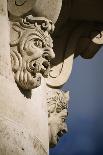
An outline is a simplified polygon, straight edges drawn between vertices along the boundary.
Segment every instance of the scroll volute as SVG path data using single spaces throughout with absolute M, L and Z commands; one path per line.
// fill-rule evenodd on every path
M 35 16 L 48 18 L 50 21 L 51 19 L 54 24 L 56 22 L 60 12 L 62 4 L 62 0 L 41 0 L 43 1 L 39 0 L 8 0 L 8 9 L 10 14 L 17 17 L 23 16 L 25 14 L 31 11 L 32 11 L 32 12 L 34 15 Z
M 19 17 L 25 14 L 31 10 L 36 0 L 8 0 L 8 10 L 10 14 L 16 17 Z

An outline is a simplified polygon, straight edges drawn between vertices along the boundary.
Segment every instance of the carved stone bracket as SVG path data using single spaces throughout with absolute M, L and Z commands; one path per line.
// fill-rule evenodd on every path
M 47 92 L 48 97 L 47 99 L 48 111 L 49 131 L 49 141 L 50 147 L 54 147 L 57 143 L 60 137 L 64 135 L 63 134 L 67 132 L 67 126 L 65 120 L 66 122 L 66 118 L 68 113 L 67 111 L 69 98 L 69 92 L 63 92 L 63 91 L 58 89 L 54 89 L 48 88 L 48 94 Z
M 103 43 L 103 36 L 102 25 L 101 27 L 91 22 L 89 24 L 85 22 L 80 22 L 79 24 L 77 22 L 71 23 L 70 24 L 72 25 L 68 25 L 65 27 L 64 28 L 63 33 L 61 29 L 61 33 L 60 35 L 58 31 L 55 37 L 54 35 L 54 49 L 56 57 L 52 63 L 52 66 L 47 79 L 47 85 L 54 88 L 57 88 L 61 86 L 65 83 L 66 83 L 70 76 L 72 69 L 74 57 L 80 55 L 84 58 L 92 58 L 97 52 Z M 74 29 L 73 25 L 74 23 L 75 27 Z
M 19 22 L 10 22 L 11 24 L 11 39 L 10 43 L 11 51 L 11 58 L 12 68 L 14 75 L 15 80 L 18 85 L 23 89 L 31 89 L 35 88 L 39 86 L 41 82 L 41 75 L 43 75 L 45 77 L 47 77 L 50 69 L 50 60 L 55 57 L 55 55 L 52 48 L 53 48 L 53 45 L 52 40 L 50 35 L 54 30 L 54 26 L 51 21 L 45 18 L 39 17 L 34 17 L 31 15 L 29 15 L 24 18 L 20 18 Z
M 57 46 L 57 51 L 55 52 L 59 53 L 58 52 L 62 53 L 62 54 L 61 58 L 60 63 L 57 64 L 52 67 L 47 80 L 47 84 L 51 87 L 59 87 L 63 85 L 65 83 L 66 83 L 70 76 L 72 69 L 74 56 L 75 50 L 76 52 L 77 43 L 81 35 L 85 30 L 85 29 L 84 25 L 77 27 L 71 34 L 70 38 L 68 39 L 67 44 L 65 49 L 63 49 L 64 44 L 62 39 L 57 39 L 61 41 L 59 44 L 57 40 L 58 47 L 59 45 L 60 47 L 59 49 Z M 63 34 L 65 36 L 63 36 L 66 43 L 65 35 Z M 56 56 L 55 61 L 58 59 L 60 58 L 57 58 Z

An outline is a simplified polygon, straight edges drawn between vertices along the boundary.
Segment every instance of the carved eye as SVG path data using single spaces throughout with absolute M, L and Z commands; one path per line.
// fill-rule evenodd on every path
M 61 108 L 58 107 L 56 110 L 57 113 L 60 113 L 61 112 Z
M 65 122 L 66 119 L 64 118 L 62 118 L 62 122 Z
M 33 43 L 36 47 L 43 48 L 43 42 L 39 39 L 35 39 L 33 42 Z
M 66 118 L 64 117 L 61 118 L 63 123 L 64 122 L 66 121 Z

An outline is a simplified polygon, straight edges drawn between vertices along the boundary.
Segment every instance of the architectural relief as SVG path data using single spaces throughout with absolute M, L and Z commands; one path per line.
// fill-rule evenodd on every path
M 72 70 L 73 60 L 79 55 L 86 59 L 91 58 L 95 55 L 103 43 L 103 18 L 102 13 L 103 7 L 103 1 L 99 2 L 96 0 L 73 0 L 75 1 L 67 0 L 0 0 L 0 89 L 0 119 L 2 123 L 0 123 L 0 155 L 47 155 L 49 154 L 49 144 L 51 148 L 56 145 L 59 139 L 67 130 L 67 126 L 65 120 L 67 116 L 67 111 L 69 96 L 68 92 L 64 92 L 58 89 L 69 79 Z M 49 137 L 48 134 L 48 127 L 49 129 Z M 32 92 L 26 90 L 32 90 Z M 55 25 L 55 31 L 54 28 L 54 23 Z M 51 68 L 50 65 L 50 60 L 51 62 Z
M 11 53 L 11 58 L 12 68 L 14 75 L 15 80 L 18 85 L 23 89 L 29 90 L 37 87 L 41 84 L 41 74 L 43 77 L 47 77 L 50 69 L 50 60 L 55 57 L 55 55 L 52 48 L 53 48 L 53 46 L 52 39 L 50 35 L 54 30 L 54 26 L 51 21 L 45 18 L 38 17 L 34 17 L 31 15 L 29 15 L 23 18 L 20 18 L 19 22 L 10 22 L 11 26 L 11 39 L 10 43 Z
M 66 118 L 68 113 L 67 111 L 69 98 L 69 92 L 63 92 L 62 90 L 49 88 L 47 101 L 48 107 L 48 115 L 49 123 L 48 121 L 49 129 L 49 141 L 50 147 L 54 147 L 57 143 L 60 137 L 64 135 L 63 134 L 67 132 Z

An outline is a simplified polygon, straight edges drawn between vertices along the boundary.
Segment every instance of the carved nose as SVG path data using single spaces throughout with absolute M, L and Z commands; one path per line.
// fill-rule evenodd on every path
M 44 50 L 43 55 L 46 59 L 50 60 L 54 58 L 55 58 L 55 54 L 52 48 L 48 47 L 45 47 Z
M 65 124 L 63 129 L 62 130 L 62 131 L 64 134 L 68 132 L 68 129 L 66 124 Z
M 62 130 L 63 134 L 67 133 L 67 131 L 68 130 L 64 129 Z

